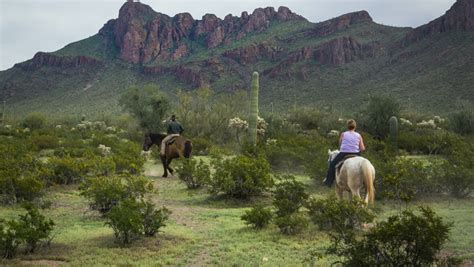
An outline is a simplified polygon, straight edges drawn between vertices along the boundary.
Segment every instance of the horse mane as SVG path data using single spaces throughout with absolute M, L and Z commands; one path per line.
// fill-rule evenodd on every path
M 160 144 L 161 142 L 167 135 L 162 133 L 148 133 L 147 135 L 149 136 L 152 141 L 153 144 Z

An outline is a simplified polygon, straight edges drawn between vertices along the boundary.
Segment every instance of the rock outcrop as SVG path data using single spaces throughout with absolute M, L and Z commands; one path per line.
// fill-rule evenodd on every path
M 186 41 L 203 41 L 207 48 L 214 48 L 222 44 L 228 44 L 234 39 L 240 39 L 249 33 L 262 31 L 268 28 L 272 21 L 283 22 L 293 20 L 303 20 L 304 18 L 292 12 L 287 7 L 280 7 L 277 12 L 271 7 L 255 9 L 250 15 L 243 11 L 241 18 L 228 15 L 223 20 L 212 14 L 205 14 L 201 20 L 194 20 L 189 13 L 178 14 L 172 18 L 166 15 L 153 11 L 149 6 L 136 2 L 126 2 L 120 10 L 118 19 L 109 21 L 98 33 L 109 37 L 112 30 L 115 44 L 119 51 L 119 58 L 125 61 L 136 64 L 148 63 L 158 60 L 168 60 L 180 58 L 188 54 L 189 48 L 185 46 Z
M 329 20 L 321 23 L 318 23 L 312 30 L 308 31 L 307 35 L 318 37 L 322 37 L 327 36 L 336 32 L 346 29 L 352 25 L 360 23 L 372 23 L 373 21 L 371 17 L 367 11 L 359 11 L 357 12 L 349 13 Z
M 69 56 L 60 56 L 48 53 L 42 52 L 38 52 L 31 60 L 21 63 L 14 65 L 17 66 L 24 70 L 35 70 L 43 66 L 57 67 L 66 68 L 82 66 L 94 67 L 98 67 L 103 66 L 103 62 L 96 59 L 85 56 L 67 57 Z
M 329 41 L 319 46 L 313 47 L 306 46 L 298 51 L 291 53 L 281 62 L 275 67 L 268 69 L 264 72 L 264 75 L 269 75 L 270 77 L 289 76 L 290 74 L 289 70 L 291 65 L 307 60 L 313 60 L 319 64 L 334 66 L 339 66 L 358 60 L 366 58 L 379 56 L 380 54 L 385 53 L 383 47 L 377 42 L 366 44 L 361 44 L 351 37 L 341 37 Z
M 282 54 L 283 50 L 282 48 L 277 46 L 266 43 L 262 43 L 258 44 L 252 44 L 245 47 L 227 51 L 222 55 L 233 59 L 243 65 L 252 64 L 257 62 L 262 59 L 269 60 L 275 60 Z
M 414 29 L 406 35 L 402 41 L 402 45 L 405 46 L 415 42 L 429 36 L 440 33 L 454 31 L 469 31 L 474 30 L 474 0 L 458 0 L 444 15 L 426 24 Z
M 209 83 L 205 77 L 200 72 L 190 68 L 180 65 L 174 66 L 169 67 L 163 66 L 143 67 L 143 73 L 148 75 L 152 74 L 153 75 L 165 75 L 167 74 L 175 76 L 179 80 L 185 83 L 197 88 L 201 87 L 205 87 L 209 85 Z

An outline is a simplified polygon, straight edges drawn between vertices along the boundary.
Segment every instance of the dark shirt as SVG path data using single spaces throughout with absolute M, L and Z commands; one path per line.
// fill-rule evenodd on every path
M 168 123 L 167 134 L 181 134 L 184 130 L 180 123 L 179 122 L 170 120 Z

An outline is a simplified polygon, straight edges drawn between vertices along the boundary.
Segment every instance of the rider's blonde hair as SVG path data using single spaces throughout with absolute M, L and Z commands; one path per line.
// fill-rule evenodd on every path
M 347 128 L 350 130 L 354 130 L 356 127 L 356 121 L 353 119 L 351 119 L 347 121 Z

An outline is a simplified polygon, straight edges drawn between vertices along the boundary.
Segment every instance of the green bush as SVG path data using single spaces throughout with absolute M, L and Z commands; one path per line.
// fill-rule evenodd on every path
M 273 216 L 271 209 L 263 207 L 264 206 L 255 206 L 257 207 L 253 207 L 251 210 L 245 211 L 245 212 L 241 217 L 241 218 L 247 225 L 251 225 L 254 229 L 261 229 L 267 226 L 270 222 Z
M 215 173 L 209 182 L 210 192 L 215 195 L 222 193 L 235 198 L 249 198 L 247 197 L 258 195 L 268 190 L 273 184 L 273 179 L 270 173 L 269 163 L 263 158 L 254 158 L 246 156 L 236 156 L 236 157 L 224 159 L 213 159 L 212 165 L 215 169 Z
M 142 204 L 133 198 L 123 200 L 117 205 L 112 208 L 106 215 L 108 220 L 105 224 L 112 228 L 115 236 L 119 243 L 124 244 L 128 244 L 139 237 L 142 233 L 144 229 L 143 226 L 143 220 L 141 212 Z
M 204 138 L 198 137 L 192 139 L 193 149 L 193 154 L 200 155 L 208 155 L 210 150 L 212 146 L 212 143 L 208 140 Z
M 30 138 L 30 142 L 35 146 L 38 151 L 44 149 L 53 149 L 57 147 L 59 143 L 59 141 L 57 137 L 56 136 L 46 135 L 35 135 Z
M 67 155 L 61 158 L 57 157 L 49 158 L 48 163 L 53 174 L 48 178 L 50 183 L 66 185 L 76 183 L 82 180 L 85 175 L 85 170 L 83 162 L 80 159 L 71 157 Z
M 31 113 L 26 116 L 23 120 L 21 124 L 23 127 L 28 128 L 32 130 L 35 130 L 40 129 L 44 127 L 46 123 L 46 118 L 44 114 L 38 113 L 34 112 L 36 113 Z
M 113 207 L 106 216 L 108 220 L 105 224 L 111 227 L 118 242 L 122 244 L 128 244 L 143 235 L 150 236 L 154 236 L 165 224 L 169 217 L 170 211 L 164 207 L 158 210 L 156 210 L 154 205 L 145 201 L 138 201 L 133 198 L 126 198 L 128 199 L 121 200 L 119 204 Z
M 19 220 L 11 220 L 7 221 L 0 219 L 0 251 L 2 254 L 3 258 L 10 258 L 14 257 L 19 246 L 25 243 L 25 251 L 28 253 L 33 253 L 37 247 L 39 242 L 49 243 L 51 239 L 51 232 L 55 224 L 52 220 L 48 220 L 39 212 L 37 208 L 30 204 L 24 206 L 28 213 L 19 216 Z
M 157 210 L 153 204 L 148 202 L 144 202 L 142 210 L 144 232 L 145 236 L 154 236 L 158 232 L 160 228 L 166 226 L 165 222 L 167 221 L 171 213 L 172 212 L 165 207 L 160 208 L 162 209 Z
M 440 186 L 434 176 L 436 175 L 436 162 L 428 162 L 427 160 L 413 159 L 405 157 L 400 157 L 393 161 L 388 163 L 388 168 L 382 176 L 382 182 L 379 193 L 383 198 L 392 199 L 405 202 L 409 202 L 417 198 L 434 194 L 439 192 Z
M 130 198 L 136 199 L 136 198 L 140 199 L 144 197 L 146 193 L 151 192 L 153 189 L 152 183 L 148 181 L 145 177 L 128 175 L 117 175 L 115 176 L 106 176 L 92 177 L 87 179 L 82 183 L 80 188 L 82 197 L 83 196 L 89 200 L 89 204 L 92 209 L 97 210 L 103 214 L 108 212 L 122 200 Z
M 308 220 L 305 215 L 301 212 L 297 212 L 283 216 L 277 217 L 274 219 L 275 223 L 279 228 L 281 233 L 282 233 L 286 235 L 292 235 L 300 233 L 305 229 L 307 228 L 308 224 Z
M 434 211 L 429 208 L 421 207 L 419 215 L 410 210 L 403 211 L 401 214 L 392 216 L 385 221 L 380 222 L 373 228 L 372 228 L 360 238 L 350 232 L 340 232 L 332 236 L 332 244 L 327 252 L 341 257 L 343 260 L 338 262 L 346 266 L 431 266 L 438 260 L 437 257 L 441 249 L 444 242 L 448 240 L 451 224 L 444 223 L 441 217 L 437 216 Z
M 30 204 L 25 206 L 27 213 L 23 215 L 20 215 L 19 223 L 20 227 L 18 232 L 21 237 L 24 241 L 26 245 L 26 253 L 33 253 L 37 247 L 38 243 L 41 241 L 47 241 L 49 244 L 51 232 L 55 224 L 51 219 L 46 219 L 44 215 L 40 214 L 39 210 L 35 207 Z
M 130 142 L 121 142 L 120 145 L 114 146 L 112 148 L 112 158 L 115 163 L 116 167 L 116 172 L 121 173 L 141 174 L 143 170 L 143 166 L 145 162 L 143 158 L 140 155 L 142 149 L 138 144 Z
M 461 110 L 451 114 L 449 118 L 449 125 L 452 130 L 457 133 L 462 135 L 466 135 L 474 133 L 474 112 L 471 110 L 465 108 Z
M 186 184 L 188 189 L 195 189 L 200 187 L 204 184 L 210 180 L 211 173 L 210 170 L 210 166 L 201 160 L 198 161 L 194 159 L 184 159 L 181 164 L 176 170 L 179 178 L 182 181 Z
M 276 188 L 273 193 L 274 197 L 273 204 L 276 209 L 276 213 L 277 217 L 286 216 L 299 211 L 300 208 L 304 206 L 308 198 L 308 195 L 305 191 L 304 184 L 295 180 L 295 177 L 291 176 L 284 176 L 281 182 L 276 185 Z
M 0 143 L 0 166 L 0 185 L 1 203 L 14 203 L 25 200 L 30 201 L 41 196 L 43 192 L 44 184 L 40 177 L 44 171 L 39 162 L 28 149 L 28 147 L 24 144 L 15 140 L 3 140 Z
M 339 230 L 348 229 L 354 229 L 366 223 L 371 223 L 375 218 L 375 214 L 365 206 L 363 200 L 359 199 L 354 199 L 351 201 L 339 200 L 333 195 L 324 199 L 312 199 L 308 202 L 307 207 L 310 218 L 321 229 L 328 230 L 335 229 Z
M 447 189 L 447 192 L 451 195 L 458 198 L 462 198 L 470 196 L 474 189 L 474 163 L 472 159 L 474 158 L 474 144 L 468 140 L 464 140 L 459 138 L 453 144 L 450 148 L 450 150 L 445 157 L 446 161 L 442 165 L 440 169 L 440 182 L 443 188 Z
M 9 259 L 14 257 L 18 248 L 22 241 L 20 236 L 16 233 L 20 227 L 18 221 L 14 220 L 6 221 L 0 218 L 0 251 L 3 258 Z
M 400 106 L 398 102 L 394 99 L 390 97 L 384 96 L 374 96 L 369 99 L 368 105 L 362 116 L 361 127 L 366 130 L 375 137 L 382 139 L 388 136 L 389 132 L 389 120 L 391 116 L 399 117 L 400 111 Z
M 83 167 L 83 172 L 89 176 L 108 176 L 116 173 L 116 167 L 115 163 L 111 157 L 98 156 L 94 155 L 91 154 L 90 156 L 86 156 L 82 161 Z

